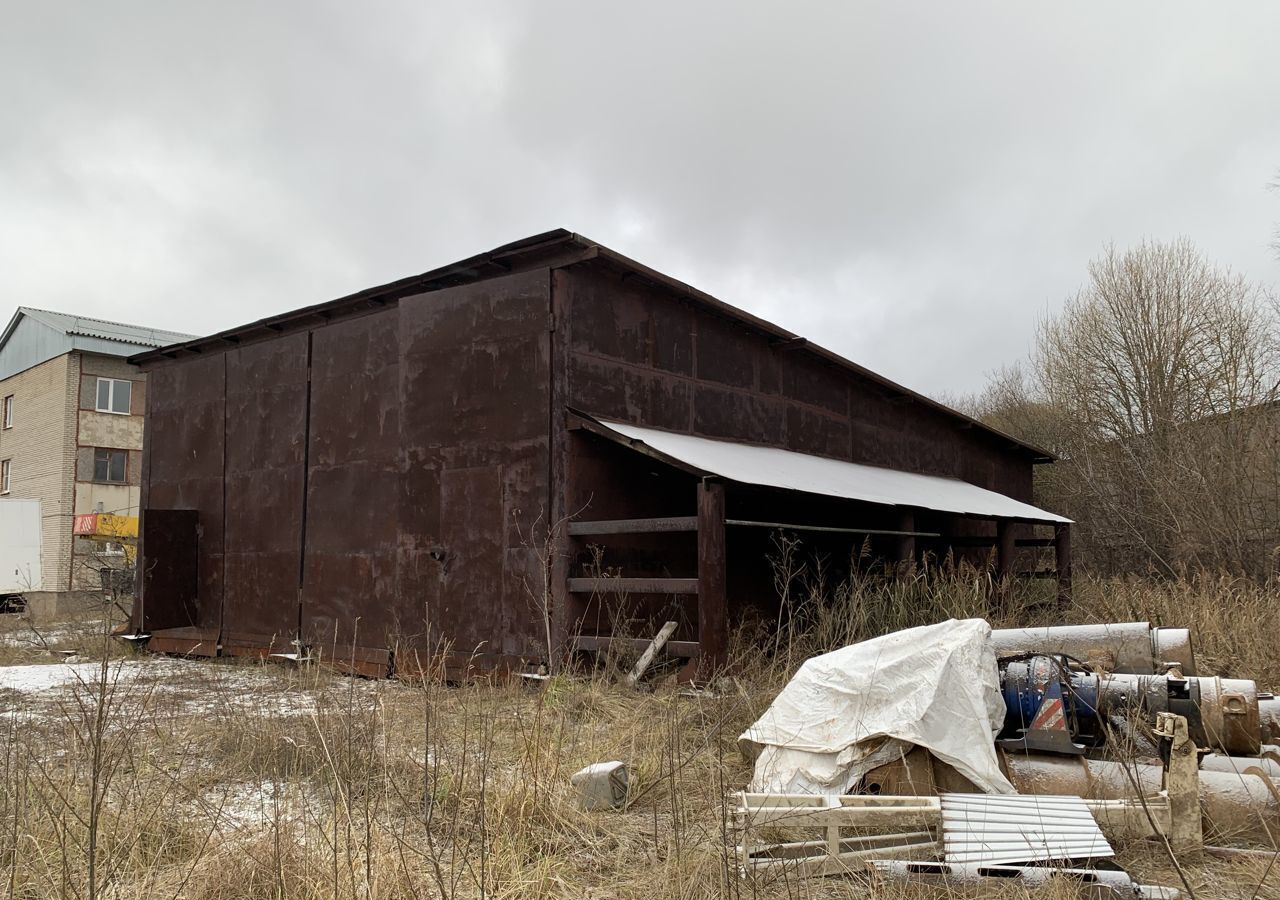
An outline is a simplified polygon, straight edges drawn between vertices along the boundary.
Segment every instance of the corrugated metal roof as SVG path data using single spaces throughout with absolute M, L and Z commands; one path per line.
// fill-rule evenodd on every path
M 1113 856 L 1114 852 L 1099 827 L 1083 798 L 1073 796 L 944 794 L 941 798 L 944 853 L 947 863 L 1021 863 L 1045 860 L 1077 860 Z
M 700 471 L 742 483 L 793 490 L 879 504 L 919 508 L 971 516 L 1015 519 L 1051 523 L 1067 523 L 1071 520 L 956 478 L 924 475 L 815 456 L 776 448 L 742 444 L 674 433 L 600 419 L 600 424 L 629 441 L 638 441 L 655 451 Z
M 160 347 L 191 339 L 193 335 L 94 318 L 28 307 L 19 307 L 15 319 L 20 315 L 26 315 L 66 335 L 91 337 L 143 347 Z

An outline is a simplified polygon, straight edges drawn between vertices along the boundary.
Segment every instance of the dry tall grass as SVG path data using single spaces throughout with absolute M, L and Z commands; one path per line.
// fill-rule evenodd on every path
M 726 795 L 748 783 L 751 767 L 737 754 L 736 739 L 806 655 L 911 624 L 985 612 L 989 587 L 978 572 L 796 589 L 777 644 L 750 626 L 738 633 L 735 654 L 744 690 L 691 696 L 661 679 L 650 692 L 624 689 L 609 672 L 571 672 L 538 685 L 368 682 L 309 669 L 105 658 L 118 653 L 98 631 L 97 665 L 77 669 L 81 679 L 52 695 L 11 694 L 0 727 L 0 887 L 9 897 L 144 898 L 407 898 L 412 897 L 591 898 L 1071 897 L 1069 885 L 1041 890 L 876 885 L 848 879 L 743 880 L 734 869 Z M 1198 627 L 1205 664 L 1275 686 L 1280 674 L 1267 641 L 1278 625 L 1270 589 L 1231 582 L 1169 583 L 1079 580 L 1075 621 L 1146 619 Z M 1280 897 L 1280 871 L 1265 877 L 1266 861 L 1225 862 L 1193 854 L 1183 861 L 1200 898 Z M 576 809 L 567 777 L 585 764 L 622 759 L 631 765 L 633 790 L 625 810 L 590 814 Z M 1176 885 L 1176 875 L 1153 847 L 1141 844 L 1121 848 L 1121 860 L 1146 881 Z M 1034 616 L 1033 597 L 1009 591 L 1001 622 Z

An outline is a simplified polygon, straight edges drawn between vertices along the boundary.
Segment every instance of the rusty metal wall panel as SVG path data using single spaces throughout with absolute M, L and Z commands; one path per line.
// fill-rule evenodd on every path
M 398 317 L 393 309 L 315 329 L 312 334 L 311 383 L 305 554 L 302 608 L 303 639 L 334 661 L 343 660 L 365 648 L 393 648 L 399 631 L 396 619 L 399 480 L 400 476 L 399 417 Z
M 780 398 L 763 396 L 756 392 L 736 391 L 700 383 L 694 387 L 694 432 L 700 435 L 719 439 L 742 440 L 744 435 L 750 435 L 750 441 L 777 446 L 789 447 L 794 443 L 803 443 L 786 432 L 788 404 Z M 817 449 L 805 444 L 805 452 L 813 452 Z
M 298 630 L 309 333 L 298 333 L 226 352 L 225 574 L 223 648 L 286 648 Z
M 138 606 L 144 613 L 139 621 L 134 622 L 135 629 L 145 632 L 174 628 L 190 628 L 198 625 L 198 538 L 199 512 L 191 509 L 145 509 L 143 513 L 142 543 L 145 548 L 149 564 L 141 569 L 141 602 Z
M 196 626 L 216 637 L 220 628 L 223 593 L 223 468 L 224 464 L 225 370 L 223 354 L 210 355 L 153 369 L 148 376 L 150 385 L 144 492 L 147 509 L 197 510 L 199 516 Z M 154 558 L 144 536 L 141 568 L 145 569 Z M 153 593 L 145 602 L 163 605 L 166 601 Z
M 402 299 L 399 304 L 401 412 L 400 420 L 404 467 L 400 496 L 400 620 L 414 637 L 411 650 L 427 655 L 447 644 L 454 652 L 539 655 L 541 622 L 528 598 L 526 584 L 540 584 L 541 574 L 529 542 L 539 519 L 547 517 L 550 419 L 550 273 L 544 269 Z
M 926 474 L 956 476 L 1023 501 L 1031 501 L 1031 463 L 1027 456 L 980 429 L 963 427 L 959 419 L 886 391 L 882 386 L 806 354 L 773 344 L 768 336 L 686 303 L 669 293 L 602 264 L 586 263 L 558 273 L 558 293 L 563 294 L 568 332 L 567 403 L 591 413 L 639 424 L 718 438 L 757 443 Z
M 570 362 L 571 404 L 588 410 L 605 409 L 616 411 L 616 416 L 633 421 L 647 420 L 649 424 L 673 430 L 688 430 L 693 420 L 693 385 L 689 381 L 676 378 L 656 377 L 648 370 L 619 365 L 615 362 L 588 354 L 573 354 Z

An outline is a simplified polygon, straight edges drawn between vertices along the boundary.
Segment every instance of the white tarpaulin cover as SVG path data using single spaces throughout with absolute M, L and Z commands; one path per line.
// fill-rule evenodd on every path
M 599 420 L 605 427 L 692 467 L 736 482 L 794 490 L 878 504 L 914 507 L 973 516 L 1011 518 L 1050 523 L 1067 523 L 1071 520 L 956 478 L 932 476 L 820 457 L 788 450 L 709 439 L 609 421 Z
M 895 758 L 914 745 L 923 747 L 988 793 L 1012 793 L 1016 791 L 1000 771 L 993 742 L 1006 716 L 988 624 L 982 619 L 950 620 L 936 625 L 916 627 L 866 641 L 807 660 L 756 723 L 741 738 L 761 747 L 751 790 L 761 792 L 844 794 L 865 772 Z

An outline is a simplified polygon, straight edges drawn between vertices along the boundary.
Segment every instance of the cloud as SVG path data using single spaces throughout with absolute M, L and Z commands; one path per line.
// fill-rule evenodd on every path
M 571 227 L 926 392 L 964 391 L 1025 351 L 1035 320 L 1074 291 L 1103 244 L 1188 235 L 1216 260 L 1270 283 L 1277 267 L 1269 246 L 1280 202 L 1266 187 L 1280 163 L 1280 57 L 1271 45 L 1280 17 L 1275 4 L 1087 3 L 1062 8 L 978 1 L 964 4 L 709 4 L 432 3 L 12 4 L 0 45 L 0 269 L 3 299 L 203 333 L 427 269 L 548 227 Z

